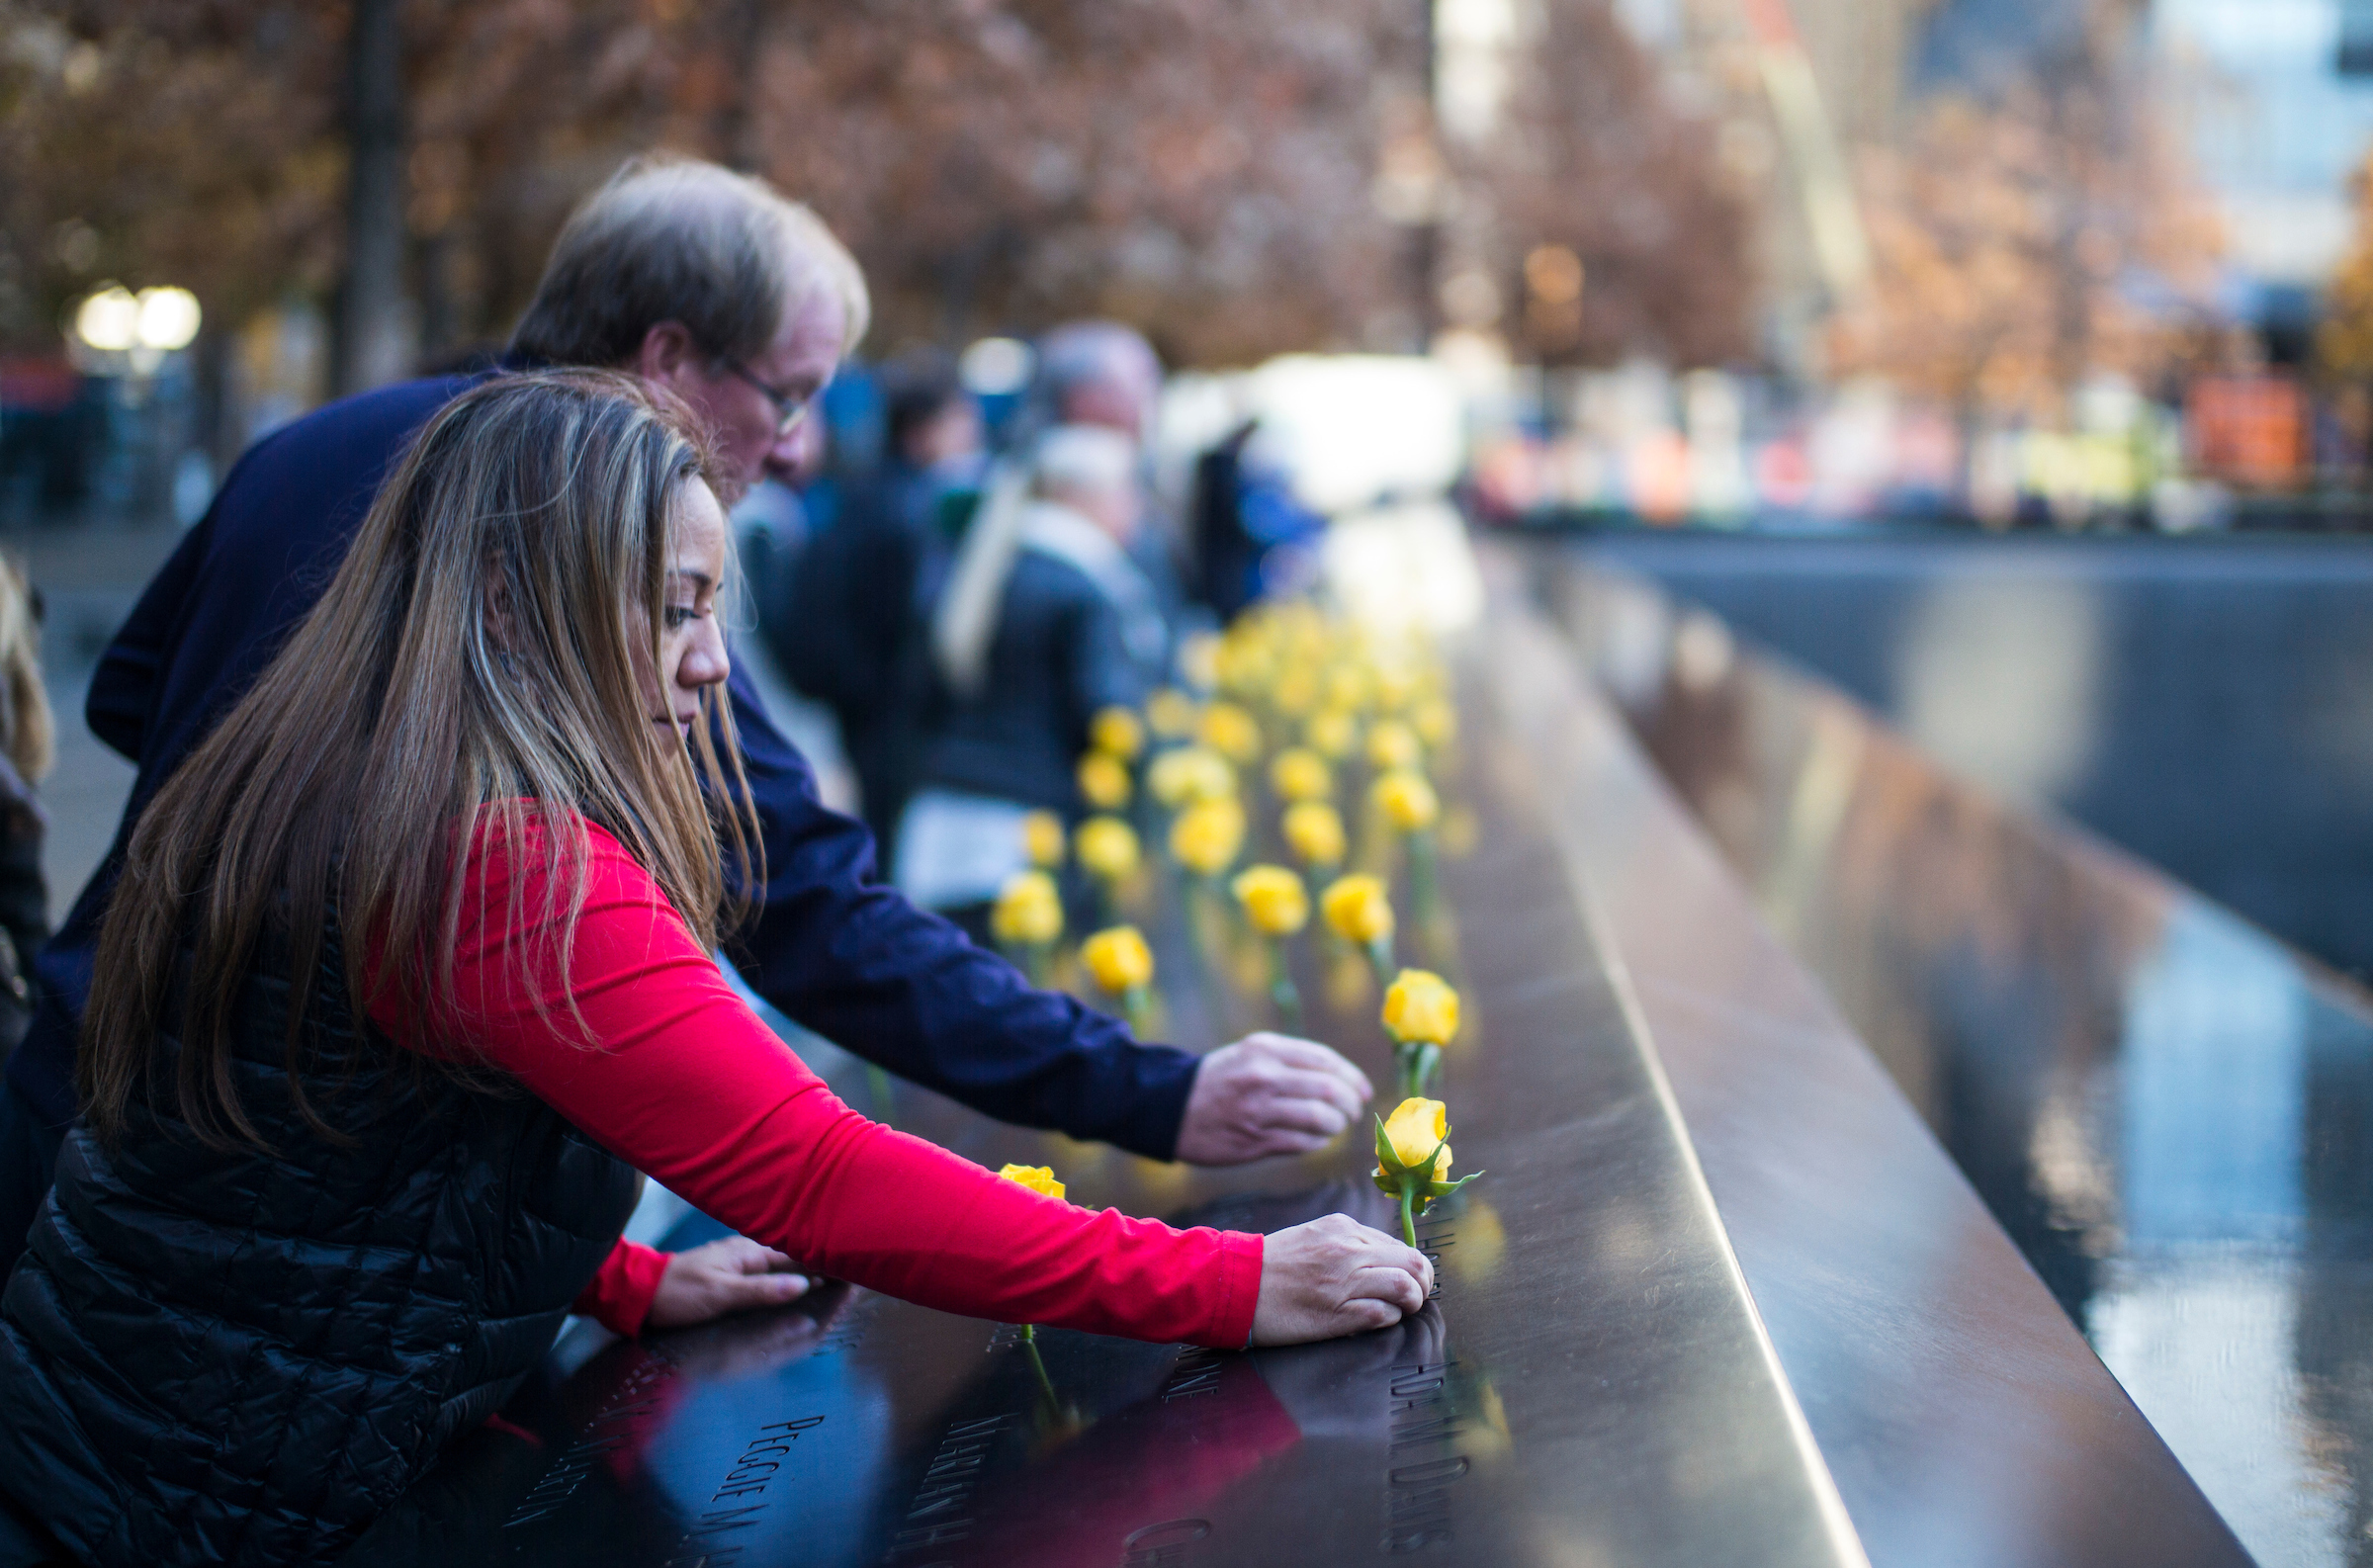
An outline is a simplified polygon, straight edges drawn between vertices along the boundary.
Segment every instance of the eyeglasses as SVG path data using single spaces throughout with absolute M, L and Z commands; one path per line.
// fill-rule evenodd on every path
M 798 423 L 807 411 L 808 399 L 802 395 L 781 391 L 757 377 L 736 358 L 726 357 L 721 362 L 731 374 L 755 390 L 768 399 L 775 412 L 777 436 L 786 433 Z

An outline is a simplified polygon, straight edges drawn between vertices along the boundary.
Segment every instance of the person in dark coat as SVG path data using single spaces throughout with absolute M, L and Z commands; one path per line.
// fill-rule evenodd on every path
M 902 823 L 897 884 L 918 902 L 974 920 L 1006 879 L 1026 864 L 1022 822 L 1031 811 L 1050 811 L 1075 820 L 1083 814 L 1076 773 L 1096 713 L 1106 707 L 1136 708 L 1164 673 L 1169 635 L 1154 594 L 1127 549 L 1140 515 L 1135 443 L 1102 426 L 1062 426 L 1045 433 L 1034 446 L 1029 495 L 986 501 L 965 548 L 979 550 L 1010 534 L 1005 571 L 984 622 L 963 627 L 965 575 L 952 575 L 935 621 L 940 654 L 922 757 L 920 787 Z
M 745 979 L 789 1017 L 897 1073 L 999 1118 L 1115 1144 L 1155 1158 L 1223 1164 L 1317 1148 L 1355 1121 L 1371 1089 L 1359 1070 L 1325 1047 L 1260 1034 L 1201 1056 L 1133 1040 L 1123 1025 L 1062 995 L 1032 990 L 1009 964 L 876 882 L 872 840 L 861 825 L 823 808 L 809 764 L 773 725 L 742 662 L 727 685 L 762 836 L 764 878 L 731 951 Z M 39 959 L 36 1019 L 0 1086 L 0 1258 L 20 1250 L 75 1107 L 75 1039 L 89 994 L 98 930 L 142 808 L 265 666 L 329 579 L 380 485 L 422 423 L 483 375 L 404 383 L 334 403 L 264 438 L 235 465 L 210 508 L 151 581 L 95 672 L 85 713 L 95 735 L 139 766 L 112 850 Z M 511 363 L 620 367 L 684 398 L 708 423 L 730 485 L 791 462 L 798 419 L 867 321 L 863 281 L 846 253 L 814 217 L 757 182 L 703 163 L 670 160 L 632 164 L 571 218 L 511 346 Z
M 920 350 L 894 358 L 881 372 L 887 457 L 879 472 L 846 489 L 838 515 L 811 541 L 791 570 L 786 609 L 769 639 L 782 671 L 795 687 L 832 710 L 860 790 L 860 809 L 885 860 L 895 858 L 895 825 L 914 787 L 919 747 L 919 709 L 924 698 L 916 595 L 924 565 L 944 544 L 937 515 L 940 499 L 952 489 L 977 484 L 982 449 L 981 417 L 947 355 Z

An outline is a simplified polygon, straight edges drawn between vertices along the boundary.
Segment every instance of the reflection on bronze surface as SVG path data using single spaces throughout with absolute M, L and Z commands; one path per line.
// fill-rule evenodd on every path
M 2151 870 L 2040 811 L 2015 808 L 1948 775 L 1847 699 L 1775 659 L 1735 648 L 1718 623 L 1616 574 L 1557 565 L 1537 585 L 1660 770 L 1754 897 L 1771 927 L 1813 972 L 2054 1292 L 2262 1561 L 2373 1564 L 2373 1025 L 2367 997 Z

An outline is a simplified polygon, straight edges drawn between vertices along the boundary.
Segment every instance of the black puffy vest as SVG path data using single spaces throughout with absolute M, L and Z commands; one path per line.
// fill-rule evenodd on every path
M 239 1093 L 271 1151 L 209 1152 L 156 1101 L 135 1098 L 125 1136 L 112 1152 L 77 1123 L 62 1150 L 53 1188 L 0 1305 L 0 1484 L 80 1554 L 100 1564 L 290 1564 L 332 1556 L 426 1468 L 445 1439 L 482 1422 L 536 1363 L 621 1232 L 637 1194 L 636 1175 L 529 1094 L 476 1091 L 427 1072 L 376 1029 L 354 1027 L 332 933 L 308 1009 L 309 1102 L 343 1141 L 315 1133 L 294 1109 L 285 1073 L 286 952 L 267 953 L 243 989 L 231 1027 Z M 161 1041 L 168 1075 L 178 1042 Z M 178 982 L 165 1016 L 180 1016 Z

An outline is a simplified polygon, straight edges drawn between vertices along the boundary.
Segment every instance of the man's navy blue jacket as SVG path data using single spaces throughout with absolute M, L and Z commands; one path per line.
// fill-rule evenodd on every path
M 1197 1061 L 1184 1051 L 1135 1043 L 1120 1024 L 1065 997 L 1029 988 L 1009 964 L 873 881 L 874 847 L 865 828 L 821 806 L 810 766 L 772 723 L 745 666 L 737 660 L 728 684 L 763 835 L 767 880 L 758 914 L 732 946 L 749 985 L 794 1020 L 894 1072 L 999 1118 L 1112 1144 L 1161 1159 L 1172 1157 Z M 250 685 L 328 583 L 377 490 L 415 429 L 477 378 L 454 377 L 406 383 L 333 403 L 260 441 L 234 466 L 210 509 L 147 587 L 95 672 L 85 714 L 95 735 L 139 765 L 134 787 L 110 854 L 37 963 L 44 995 L 31 1034 L 8 1062 L 8 1080 L 54 1126 L 74 1114 L 73 1041 L 89 994 L 98 930 L 137 814 L 167 776 Z

